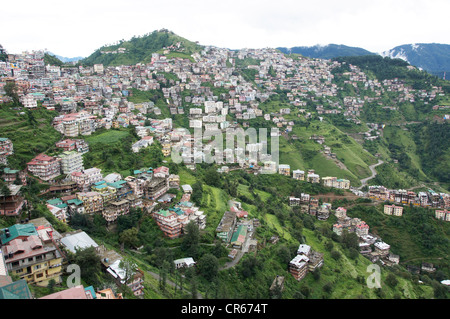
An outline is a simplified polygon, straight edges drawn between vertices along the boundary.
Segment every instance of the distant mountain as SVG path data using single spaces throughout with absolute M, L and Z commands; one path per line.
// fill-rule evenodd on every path
M 139 63 L 147 63 L 151 61 L 152 53 L 163 53 L 164 48 L 170 48 L 171 56 L 175 56 L 179 57 L 192 59 L 191 56 L 194 52 L 199 52 L 203 47 L 195 43 L 181 37 L 166 29 L 162 29 L 142 36 L 136 36 L 127 41 L 122 40 L 115 44 L 103 46 L 88 57 L 80 61 L 84 65 L 102 64 L 106 66 L 115 65 L 133 65 Z
M 78 57 L 74 57 L 70 58 L 57 55 L 51 52 L 47 52 L 47 54 L 48 54 L 55 57 L 59 60 L 64 63 L 73 62 L 79 62 L 77 61 L 81 60 L 85 58 L 80 56 Z
M 361 48 L 357 47 L 353 47 L 342 45 L 333 44 L 329 44 L 324 46 L 320 45 L 311 46 L 309 47 L 305 46 L 293 47 L 292 48 L 278 47 L 277 49 L 286 54 L 296 53 L 306 57 L 315 58 L 326 59 L 330 59 L 343 56 L 353 56 L 372 55 L 376 54 Z
M 399 58 L 408 62 L 412 65 L 422 69 L 441 78 L 442 78 L 445 71 L 447 74 L 447 79 L 450 78 L 450 45 L 446 44 L 428 43 L 418 43 L 416 44 L 408 44 L 402 45 L 381 53 L 381 55 L 393 58 Z

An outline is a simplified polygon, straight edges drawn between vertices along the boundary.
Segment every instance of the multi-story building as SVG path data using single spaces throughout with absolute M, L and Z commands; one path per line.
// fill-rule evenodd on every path
M 144 195 L 146 183 L 147 183 L 147 179 L 145 178 L 131 176 L 127 176 L 124 180 L 127 182 L 132 191 L 135 196 L 141 197 Z
M 172 238 L 177 238 L 181 236 L 182 228 L 182 223 L 178 220 L 178 216 L 176 212 L 169 210 L 161 210 L 153 213 L 153 217 L 159 227 L 167 237 Z
M 322 180 L 324 186 L 329 187 L 337 188 L 342 189 L 349 189 L 350 187 L 350 181 L 345 179 L 339 179 L 336 177 L 323 177 Z
M 347 209 L 346 209 L 342 207 L 338 207 L 335 211 L 335 215 L 338 220 L 341 219 L 343 219 L 348 216 L 346 215 Z
M 77 172 L 73 172 L 71 175 L 72 180 L 77 183 L 78 187 L 80 190 L 85 192 L 90 190 L 91 186 L 95 183 L 100 182 L 103 178 L 102 174 L 101 173 L 101 169 L 99 169 L 94 167 L 88 169 Z
M 309 259 L 307 256 L 303 255 L 297 255 L 290 261 L 289 266 L 289 272 L 293 275 L 295 279 L 299 281 L 303 279 L 306 275 L 308 272 L 308 265 Z
M 223 216 L 216 229 L 216 235 L 225 242 L 228 243 L 231 239 L 237 220 L 236 213 L 232 211 L 226 211 Z
M 286 176 L 290 176 L 290 165 L 284 164 L 280 164 L 278 167 L 278 173 Z
M 16 185 L 12 184 L 7 186 L 9 190 L 9 194 L 3 194 L 0 188 L 0 215 L 9 216 L 18 216 L 22 211 L 27 202 L 21 195 L 21 189 L 22 185 Z
M 0 164 L 8 165 L 7 164 L 7 156 L 9 156 L 13 154 L 13 144 L 9 138 L 0 138 Z
M 358 237 L 360 237 L 368 235 L 369 231 L 369 227 L 363 220 L 362 222 L 356 225 L 355 226 L 355 232 Z
M 103 210 L 102 215 L 107 222 L 110 223 L 115 222 L 119 216 L 128 214 L 129 212 L 130 205 L 129 201 L 125 199 L 121 199 L 121 200 L 112 201 L 108 203 L 108 204 Z
M 307 176 L 307 181 L 311 183 L 320 183 L 320 176 L 318 174 L 312 173 L 308 173 Z
M 27 168 L 30 173 L 36 176 L 45 181 L 51 180 L 55 178 L 61 174 L 61 158 L 53 157 L 42 153 L 35 157 L 34 159 L 27 163 Z
M 30 94 L 26 94 L 28 95 L 23 95 L 20 99 L 20 101 L 23 105 L 25 108 L 30 109 L 36 109 L 37 107 L 37 102 L 34 97 Z
M 388 205 L 384 205 L 384 213 L 388 215 L 401 216 L 402 216 L 403 211 L 403 207 L 402 206 Z
M 64 151 L 71 151 L 75 149 L 76 147 L 76 145 L 75 140 L 67 139 L 63 140 L 62 140 L 56 143 L 56 147 L 64 149 Z
M 44 240 L 39 237 L 36 232 L 30 236 L 21 235 L 11 240 L 2 246 L 2 250 L 4 255 L 7 268 L 9 273 L 13 273 L 26 280 L 28 284 L 35 284 L 39 286 L 48 286 L 49 281 L 53 279 L 57 283 L 61 283 L 62 267 L 63 257 L 51 239 Z
M 79 153 L 75 151 L 66 151 L 59 155 L 59 158 L 61 158 L 61 169 L 63 174 L 70 174 L 74 172 L 82 171 L 84 169 L 83 165 L 83 161 L 82 154 Z
M 390 250 L 390 245 L 381 241 L 374 243 L 375 251 L 376 253 L 381 256 L 386 256 L 389 254 Z
M 305 172 L 301 170 L 294 170 L 293 173 L 293 178 L 297 180 L 302 180 L 302 182 L 305 178 Z
M 100 193 L 96 192 L 81 192 L 77 193 L 77 199 L 78 199 L 83 202 L 84 210 L 85 214 L 91 214 L 103 210 L 103 198 Z
M 445 221 L 450 221 L 450 211 L 449 211 L 446 209 L 442 210 L 437 210 L 435 211 L 435 215 L 436 219 L 442 220 Z
M 153 177 L 149 183 L 147 184 L 145 192 L 145 197 L 151 200 L 155 200 L 161 196 L 162 195 L 166 193 L 169 188 L 168 185 L 168 176 L 167 178 L 157 177 Z

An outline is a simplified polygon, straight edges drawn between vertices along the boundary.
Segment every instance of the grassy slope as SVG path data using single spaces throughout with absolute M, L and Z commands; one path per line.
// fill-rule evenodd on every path
M 13 142 L 14 154 L 8 158 L 9 165 L 16 169 L 22 169 L 26 167 L 26 163 L 40 153 L 54 148 L 56 142 L 62 138 L 61 134 L 54 129 L 51 124 L 52 120 L 56 113 L 42 108 L 27 112 L 22 115 L 18 113 L 26 111 L 22 108 L 14 109 L 5 104 L 0 106 L 0 137 L 7 137 Z

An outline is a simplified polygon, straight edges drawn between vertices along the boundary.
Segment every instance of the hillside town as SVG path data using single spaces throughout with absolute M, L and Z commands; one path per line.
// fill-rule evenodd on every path
M 57 66 L 44 64 L 45 51 L 37 51 L 9 54 L 7 62 L 0 62 L 0 103 L 8 103 L 14 99 L 7 94 L 8 85 L 14 85 L 21 104 L 27 112 L 42 108 L 57 112 L 50 125 L 64 137 L 55 144 L 59 155 L 37 154 L 22 169 L 8 165 L 8 157 L 15 153 L 11 139 L 0 136 L 0 175 L 6 186 L 0 189 L 0 216 L 17 217 L 31 207 L 21 190 L 27 186 L 27 177 L 49 186 L 39 194 L 48 197 L 44 205 L 56 219 L 66 225 L 75 214 L 100 215 L 108 226 L 114 225 L 120 216 L 127 215 L 134 209 L 141 209 L 152 217 L 166 239 L 176 239 L 184 236 L 191 222 L 201 231 L 209 221 L 207 213 L 192 202 L 193 186 L 181 183 L 179 175 L 171 173 L 169 167 L 129 167 L 133 174 L 123 176 L 117 172 L 105 174 L 98 167 L 85 167 L 83 157 L 90 152 L 89 144 L 83 139 L 101 129 L 107 130 L 132 127 L 138 139 L 129 151 L 137 153 L 158 142 L 165 160 L 176 151 L 180 154 L 184 165 L 194 171 L 197 163 L 202 163 L 215 147 L 195 139 L 194 130 L 233 132 L 243 127 L 248 129 L 250 120 L 261 119 L 272 129 L 271 138 L 291 132 L 295 124 L 292 115 L 307 118 L 331 114 L 341 114 L 349 122 L 361 124 L 360 115 L 365 105 L 373 103 L 385 108 L 395 107 L 383 104 L 382 96 L 388 92 L 395 92 L 394 103 L 422 101 L 432 101 L 444 91 L 439 87 L 432 87 L 430 91 L 414 89 L 398 79 L 380 81 L 370 78 L 356 66 L 349 65 L 350 72 L 342 73 L 345 86 L 350 86 L 361 93 L 358 97 L 345 96 L 342 104 L 336 99 L 344 88 L 335 81 L 335 71 L 343 66 L 339 62 L 285 55 L 274 49 L 245 49 L 234 51 L 209 46 L 187 58 L 167 58 L 168 52 L 180 50 L 180 44 L 164 48 L 166 54 L 154 53 L 150 63 L 118 66 Z M 77 248 L 94 247 L 97 255 L 101 257 L 103 270 L 112 276 L 117 285 L 127 285 L 137 297 L 142 296 L 144 272 L 135 265 L 132 274 L 125 274 L 124 257 L 96 242 L 86 232 L 58 233 L 47 219 L 28 219 L 2 230 L 0 268 L 0 298 L 8 291 L 19 294 L 21 298 L 32 298 L 26 284 L 47 286 L 52 279 L 57 283 L 61 282 L 68 252 L 75 253 Z M 271 172 L 300 181 L 353 193 L 360 197 L 388 203 L 384 207 L 384 214 L 402 217 L 403 205 L 433 208 L 437 220 L 450 221 L 450 195 L 432 190 L 416 192 L 399 189 L 390 190 L 382 186 L 369 186 L 367 191 L 355 190 L 348 179 L 338 176 L 321 176 L 312 169 L 305 170 L 261 156 L 256 160 L 250 157 L 233 157 L 241 152 L 261 151 L 266 145 L 260 142 L 247 144 L 246 149 L 226 148 L 216 158 L 217 170 L 221 175 L 239 168 L 255 174 Z M 303 192 L 300 197 L 289 197 L 289 207 L 299 206 L 302 213 L 311 215 L 320 221 L 326 221 L 332 213 L 337 219 L 332 231 L 340 236 L 345 232 L 354 232 L 358 236 L 360 253 L 372 261 L 390 265 L 399 263 L 399 256 L 390 252 L 390 245 L 369 231 L 369 226 L 361 219 L 347 217 L 345 208 L 332 209 L 332 204 L 320 202 L 312 195 Z M 214 233 L 230 251 L 229 259 L 235 259 L 239 252 L 256 250 L 257 243 L 252 236 L 260 221 L 251 218 L 239 201 L 230 202 Z M 314 252 L 308 244 L 300 244 L 296 255 L 287 266 L 294 278 L 299 281 L 325 263 L 322 252 Z M 123 297 L 110 290 L 79 285 L 43 298 L 119 299 Z M 282 108 L 276 112 L 263 111 L 259 106 L 281 92 L 286 92 L 290 108 Z M 151 92 L 162 91 L 162 98 L 139 103 L 129 101 L 138 92 Z M 332 159 L 336 157 L 322 136 L 313 135 L 309 138 L 324 146 L 323 152 Z M 376 139 L 382 123 L 371 123 L 366 139 Z M 176 260 L 176 268 L 195 266 L 195 260 Z M 21 288 L 12 288 L 13 282 L 9 274 L 19 275 Z M 185 127 L 180 127 L 178 114 L 187 119 Z M 174 190 L 181 191 L 182 197 L 177 199 Z M 117 55 L 126 52 L 118 48 Z

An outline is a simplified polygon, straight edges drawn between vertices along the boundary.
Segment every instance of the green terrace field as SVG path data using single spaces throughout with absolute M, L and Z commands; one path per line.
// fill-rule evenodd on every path
M 53 149 L 55 147 L 55 143 L 61 139 L 62 135 L 51 126 L 52 118 L 58 113 L 41 108 L 32 111 L 26 110 L 22 107 L 14 107 L 9 104 L 2 104 L 0 107 L 0 137 L 4 137 L 8 138 L 13 142 L 14 154 L 8 157 L 9 166 L 16 169 L 25 169 L 26 163 L 40 153 Z
M 313 169 L 321 176 L 334 176 L 341 178 L 349 179 L 352 185 L 356 186 L 360 185 L 360 179 L 370 176 L 370 172 L 369 165 L 376 163 L 375 157 L 363 149 L 361 145 L 331 124 L 329 123 L 317 121 L 312 121 L 308 127 L 300 126 L 295 126 L 292 133 L 300 139 L 296 140 L 291 139 L 287 141 L 284 137 L 280 138 L 280 164 L 290 164 L 291 170 L 300 169 L 304 170 Z M 336 154 L 337 158 L 342 164 L 337 164 L 331 159 L 320 153 L 324 150 L 324 145 L 331 147 L 331 152 Z M 322 146 L 309 138 L 313 135 L 324 136 L 325 142 Z
M 125 177 L 131 174 L 132 170 L 144 167 L 155 167 L 161 163 L 162 157 L 161 149 L 159 144 L 156 140 L 151 146 L 141 150 L 137 153 L 132 152 L 131 145 L 139 139 L 134 134 L 134 127 L 113 129 L 107 130 L 103 129 L 95 131 L 92 135 L 84 137 L 89 145 L 90 151 L 83 155 L 84 163 L 84 167 L 96 167 L 102 169 L 102 173 L 105 175 L 109 173 L 117 172 Z

